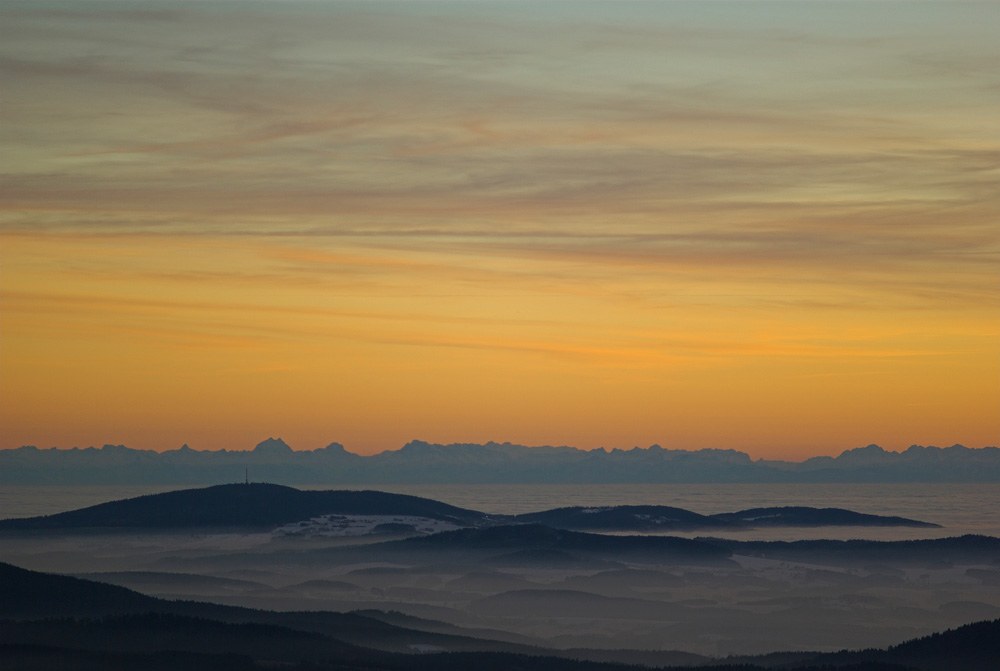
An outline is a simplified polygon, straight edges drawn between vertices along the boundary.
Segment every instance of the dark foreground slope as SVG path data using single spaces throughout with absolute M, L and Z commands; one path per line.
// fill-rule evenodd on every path
M 169 601 L 86 580 L 36 572 L 0 563 L 0 669 L 10 670 L 51 668 L 68 669 L 145 668 L 225 669 L 290 668 L 407 671 L 411 669 L 492 669 L 625 671 L 637 667 L 611 662 L 597 664 L 568 658 L 567 652 L 400 627 L 378 618 L 352 613 L 310 612 L 274 612 L 187 601 Z M 447 654 L 415 655 L 397 652 L 419 650 L 451 651 Z M 696 655 L 673 653 L 674 660 L 690 661 L 706 659 Z M 575 658 L 585 658 L 589 651 L 577 651 Z M 667 659 L 672 653 L 653 653 Z
M 478 640 L 458 634 L 442 634 L 413 629 L 393 624 L 382 618 L 356 613 L 343 613 L 320 611 L 298 612 L 279 612 L 193 601 L 170 600 L 148 596 L 122 587 L 89 580 L 28 570 L 0 562 L 0 618 L 16 621 L 123 618 L 151 615 L 218 621 L 233 624 L 247 624 L 283 627 L 386 650 L 407 650 L 409 645 L 427 645 L 446 650 L 506 650 L 515 648 L 529 650 L 531 646 L 510 646 L 487 640 Z M 127 620 L 122 620 L 117 626 L 124 627 Z
M 873 669 L 888 669 L 932 671 L 995 671 L 1000 665 L 1000 619 L 973 623 L 915 639 L 888 648 L 815 654 L 805 653 L 778 653 L 756 657 L 729 658 L 727 662 L 739 668 L 799 669 L 803 668 L 847 671 Z
M 401 654 L 360 647 L 321 630 L 325 627 L 309 620 L 337 614 L 298 613 L 283 625 L 260 621 L 225 621 L 220 617 L 150 611 L 93 617 L 28 619 L 26 612 L 42 610 L 25 602 L 26 598 L 42 596 L 40 603 L 54 603 L 62 593 L 80 604 L 87 600 L 98 610 L 152 606 L 195 609 L 221 616 L 238 612 L 264 619 L 288 614 L 251 611 L 186 602 L 174 603 L 135 595 L 132 605 L 122 606 L 123 591 L 79 580 L 32 572 L 0 563 L 0 667 L 8 671 L 48 668 L 71 670 L 119 668 L 124 669 L 261 669 L 268 668 L 328 670 L 413 671 L 462 669 L 544 671 L 622 671 L 640 668 L 615 662 L 597 663 L 537 654 L 482 651 L 418 654 Z M 762 657 L 734 659 L 682 668 L 691 669 L 784 669 L 791 671 L 838 669 L 845 671 L 941 671 L 960 668 L 966 671 L 993 671 L 1000 656 L 1000 620 L 972 624 L 884 649 L 826 654 L 778 653 Z M 353 635 L 346 625 L 337 630 L 341 637 Z
M 22 530 L 88 528 L 159 528 L 238 527 L 269 528 L 326 514 L 357 515 L 408 515 L 445 521 L 460 525 L 481 523 L 487 515 L 419 497 L 372 491 L 305 491 L 274 484 L 252 483 L 220 485 L 205 488 L 180 490 L 105 503 L 77 510 L 40 517 L 0 520 L 0 530 Z
M 219 654 L 254 659 L 280 660 L 284 665 L 303 659 L 326 668 L 342 668 L 330 664 L 350 661 L 348 668 L 370 668 L 359 664 L 393 659 L 389 653 L 411 653 L 416 650 L 489 653 L 614 661 L 611 650 L 566 651 L 473 636 L 461 627 L 385 612 L 271 611 L 192 601 L 174 601 L 147 596 L 124 588 L 88 580 L 27 570 L 0 562 L 0 648 L 8 646 L 11 657 L 31 657 L 30 650 L 59 658 L 57 647 L 87 652 L 83 659 L 101 660 L 100 652 L 137 656 L 147 650 L 174 650 L 208 656 L 204 663 L 229 663 Z M 708 660 L 704 656 L 673 651 L 622 652 L 622 657 L 674 664 Z M 410 664 L 387 663 L 376 668 L 410 668 Z M 65 668 L 43 665 L 23 668 Z

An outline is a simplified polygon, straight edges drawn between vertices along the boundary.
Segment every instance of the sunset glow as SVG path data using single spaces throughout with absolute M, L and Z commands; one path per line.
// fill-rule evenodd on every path
M 410 439 L 616 447 L 735 448 L 757 457 L 801 459 L 874 442 L 895 451 L 911 444 L 1000 444 L 1000 125 L 1000 5 L 993 3 L 539 3 L 31 3 L 0 4 L 0 336 L 0 448 L 117 444 L 146 449 L 248 449 L 267 436 L 280 436 L 298 450 L 338 441 L 359 454 L 397 448 Z

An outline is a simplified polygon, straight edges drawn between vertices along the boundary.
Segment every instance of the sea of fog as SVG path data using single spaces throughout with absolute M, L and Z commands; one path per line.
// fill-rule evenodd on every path
M 749 540 L 794 540 L 816 538 L 856 538 L 895 540 L 951 536 L 972 533 L 1000 536 L 1000 485 L 987 483 L 965 484 L 675 484 L 517 485 L 495 484 L 459 485 L 425 485 L 305 486 L 301 489 L 371 489 L 430 498 L 461 507 L 497 514 L 513 514 L 570 506 L 659 505 L 675 506 L 703 514 L 735 511 L 756 507 L 789 506 L 837 507 L 865 513 L 906 517 L 943 525 L 940 529 L 894 527 L 884 528 L 833 527 L 764 529 L 713 534 Z M 46 515 L 109 501 L 185 488 L 187 486 L 22 486 L 0 485 L 0 518 Z M 704 531 L 685 535 L 704 535 Z

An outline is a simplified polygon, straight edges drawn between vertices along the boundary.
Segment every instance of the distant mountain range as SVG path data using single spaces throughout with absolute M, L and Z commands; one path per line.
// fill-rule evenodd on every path
M 601 483 L 928 482 L 1000 482 L 1000 447 L 969 448 L 959 445 L 944 448 L 913 446 L 902 452 L 886 451 L 876 445 L 847 450 L 837 457 L 814 457 L 801 462 L 754 460 L 745 453 L 727 449 L 675 450 L 659 447 L 587 451 L 569 447 L 529 447 L 504 443 L 439 445 L 414 440 L 398 450 L 367 456 L 353 454 L 336 442 L 317 450 L 295 451 L 282 440 L 270 438 L 248 451 L 197 451 L 186 446 L 165 452 L 132 449 L 121 445 L 106 445 L 102 448 L 40 449 L 30 446 L 0 451 L 0 484 L 206 484 L 241 481 L 246 467 L 252 479 L 291 484 Z
M 765 526 L 888 526 L 933 527 L 938 525 L 907 518 L 864 514 L 837 508 L 785 507 L 763 508 L 708 516 L 669 506 L 568 507 L 517 515 L 496 515 L 460 508 L 426 498 L 374 491 L 299 490 L 286 486 L 262 483 L 249 483 L 180 490 L 109 502 L 76 510 L 38 517 L 0 520 L 0 530 L 119 529 L 165 529 L 234 527 L 268 529 L 328 516 L 346 517 L 371 516 L 395 520 L 418 519 L 444 522 L 451 528 L 464 527 L 535 526 L 540 528 L 601 531 L 628 531 L 727 530 Z M 413 532 L 411 525 L 397 524 L 395 532 Z

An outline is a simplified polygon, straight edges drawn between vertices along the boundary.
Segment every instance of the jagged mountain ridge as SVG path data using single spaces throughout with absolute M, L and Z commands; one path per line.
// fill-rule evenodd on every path
M 252 479 L 297 484 L 594 483 L 855 482 L 1000 482 L 1000 447 L 969 448 L 959 445 L 944 448 L 913 446 L 902 452 L 889 452 L 875 445 L 848 450 L 837 457 L 814 457 L 801 462 L 751 459 L 746 453 L 728 449 L 678 450 L 659 447 L 586 451 L 566 446 L 529 447 L 504 443 L 439 445 L 414 440 L 397 450 L 364 456 L 349 452 L 337 442 L 319 449 L 296 451 L 280 439 L 268 438 L 249 451 L 198 451 L 188 447 L 160 452 L 110 445 L 100 448 L 40 450 L 32 446 L 0 451 L 0 484 L 202 484 L 241 481 L 246 467 Z

